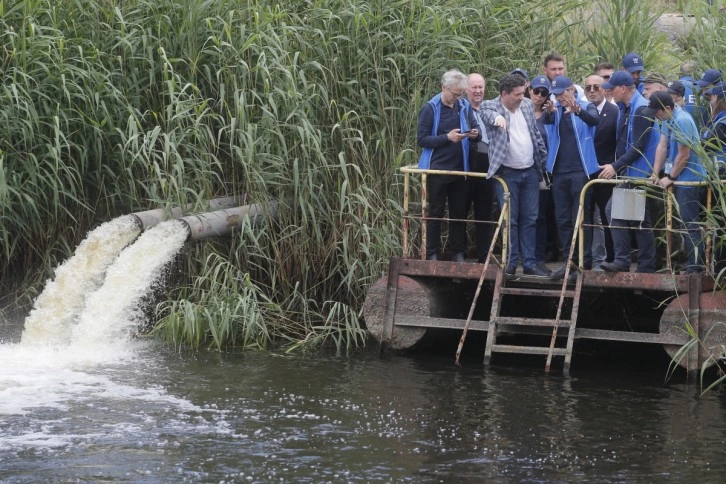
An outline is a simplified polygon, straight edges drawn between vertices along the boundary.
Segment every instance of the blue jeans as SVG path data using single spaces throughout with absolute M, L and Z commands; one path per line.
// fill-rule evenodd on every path
M 685 252 L 688 260 L 687 271 L 691 272 L 703 267 L 704 253 L 703 239 L 698 221 L 701 211 L 700 199 L 703 190 L 698 187 L 673 186 L 673 194 L 678 206 L 678 212 L 681 221 L 686 229 L 686 233 L 683 238 L 685 243 Z
M 535 252 L 536 238 L 536 222 L 539 208 L 539 178 L 537 170 L 534 166 L 524 169 L 514 169 L 502 166 L 496 172 L 507 184 L 510 194 L 510 215 L 509 220 L 510 232 L 508 261 L 507 266 L 517 267 L 521 256 L 523 269 L 534 270 L 536 266 Z M 497 191 L 500 207 L 503 206 L 503 188 L 497 183 Z
M 576 220 L 579 208 L 580 193 L 589 179 L 583 171 L 578 172 L 558 173 L 554 176 L 551 189 L 554 198 L 555 210 L 555 217 L 564 260 L 568 260 Z M 592 267 L 592 228 L 587 226 L 584 230 L 584 266 L 588 269 Z M 584 202 L 584 224 L 592 224 L 592 190 L 587 190 Z

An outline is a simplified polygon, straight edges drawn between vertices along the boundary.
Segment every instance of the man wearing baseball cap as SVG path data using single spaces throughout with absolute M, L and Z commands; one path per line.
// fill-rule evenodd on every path
M 709 107 L 709 97 L 708 90 L 722 81 L 722 72 L 718 69 L 712 68 L 704 71 L 700 79 L 694 82 L 694 89 L 702 95 L 696 97 L 697 108 L 694 110 L 693 117 L 699 127 L 702 127 L 708 124 L 711 115 Z
M 686 89 L 683 83 L 679 81 L 669 81 L 668 84 L 667 91 L 671 96 L 676 106 L 680 106 L 680 107 L 685 109 L 687 102 L 685 97 L 686 93 Z M 688 112 L 687 108 L 685 112 Z
M 675 181 L 690 182 L 704 181 L 705 171 L 700 159 L 692 148 L 699 147 L 699 133 L 693 118 L 679 106 L 676 106 L 671 96 L 667 93 L 659 92 L 651 96 L 648 107 L 644 111 L 644 115 L 655 118 L 661 126 L 661 137 L 657 148 L 652 179 L 656 184 L 665 189 L 672 185 Z M 688 260 L 686 273 L 700 273 L 703 267 L 703 242 L 698 221 L 700 213 L 700 199 L 704 188 L 697 186 L 673 185 L 673 191 L 681 221 L 685 225 L 687 233 L 684 238 L 685 250 Z M 665 166 L 665 177 L 659 178 L 660 170 Z
M 576 92 L 572 80 L 565 76 L 558 76 L 552 81 L 550 91 L 555 95 L 557 102 L 549 105 L 544 116 L 544 121 L 549 142 L 546 170 L 553 175 L 552 190 L 555 206 L 555 216 L 565 264 L 550 277 L 558 281 L 564 277 L 578 211 L 581 191 L 592 175 L 600 171 L 593 142 L 595 129 L 599 122 L 599 116 L 596 106 L 588 101 L 581 101 L 576 98 Z M 584 269 L 592 269 L 592 227 L 586 227 L 584 231 Z M 591 225 L 591 206 L 592 192 L 586 191 L 584 224 Z M 575 282 L 573 277 L 569 282 Z
M 620 109 L 616 135 L 616 160 L 611 164 L 603 166 L 599 178 L 612 179 L 621 171 L 632 178 L 648 178 L 652 173 L 652 166 L 659 137 L 653 136 L 653 121 L 642 114 L 649 102 L 636 90 L 633 78 L 628 72 L 623 70 L 613 73 L 609 81 L 601 86 L 610 92 Z M 609 272 L 629 272 L 631 257 L 631 236 L 635 236 L 638 249 L 638 264 L 637 271 L 643 273 L 651 273 L 655 271 L 655 241 L 648 209 L 646 205 L 644 221 L 640 222 L 611 218 L 611 230 L 614 246 L 614 262 L 603 262 L 600 267 Z M 612 215 L 612 200 L 608 205 L 608 215 Z M 646 230 L 630 230 L 637 228 Z
M 638 54 L 634 52 L 630 52 L 625 55 L 622 60 L 622 68 L 630 74 L 638 91 L 642 94 L 644 87 L 641 82 L 641 75 L 644 70 L 643 58 Z
M 722 81 L 722 74 L 719 69 L 711 68 L 713 69 L 708 69 L 704 72 L 699 80 L 695 81 L 695 84 L 705 90 L 704 88 L 709 88 Z

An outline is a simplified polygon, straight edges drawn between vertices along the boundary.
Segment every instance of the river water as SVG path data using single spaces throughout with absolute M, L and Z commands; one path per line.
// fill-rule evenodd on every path
M 726 479 L 726 392 L 718 390 L 701 397 L 681 377 L 665 383 L 666 360 L 643 353 L 639 359 L 623 362 L 621 346 L 606 359 L 596 350 L 576 351 L 570 379 L 555 372 L 545 376 L 541 357 L 536 363 L 499 359 L 485 372 L 481 366 L 483 340 L 468 339 L 462 369 L 454 366 L 454 345 L 445 353 L 410 352 L 382 360 L 373 344 L 342 357 L 325 351 L 293 356 L 268 352 L 180 352 L 152 340 L 132 336 L 144 316 L 139 306 L 187 238 L 186 227 L 170 220 L 140 234 L 134 224 L 122 218 L 98 227 L 57 271 L 26 318 L 0 313 L 0 481 L 12 483 L 89 481 L 94 482 L 516 482 L 643 482 L 692 480 L 722 482 Z
M 292 356 L 259 352 L 231 353 L 177 352 L 156 342 L 139 340 L 84 352 L 19 344 L 6 334 L 0 352 L 0 478 L 3 482 L 100 481 L 139 482 L 427 482 L 541 481 L 653 482 L 665 480 L 723 481 L 726 477 L 726 395 L 716 391 L 700 397 L 683 381 L 665 383 L 651 372 L 578 368 L 573 361 L 573 378 L 544 374 L 541 365 L 494 366 L 486 372 L 470 361 L 460 370 L 452 364 L 452 355 L 407 354 L 381 360 L 373 347 L 343 357 L 325 353 Z

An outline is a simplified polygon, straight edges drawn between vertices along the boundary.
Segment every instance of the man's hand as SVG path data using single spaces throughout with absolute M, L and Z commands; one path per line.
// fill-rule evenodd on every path
M 506 121 L 504 117 L 500 115 L 495 120 L 493 124 L 496 126 L 506 130 L 507 129 L 507 125 Z
M 447 134 L 447 138 L 452 142 L 458 143 L 459 142 L 470 135 L 470 133 L 461 133 L 460 129 L 457 128 L 452 130 Z
M 664 177 L 659 180 L 656 184 L 662 188 L 665 189 L 673 184 L 673 180 L 667 177 Z
M 472 139 L 476 139 L 479 135 L 479 131 L 477 129 L 473 129 L 469 132 L 468 137 Z
M 615 177 L 617 173 L 616 172 L 612 165 L 613 164 L 607 164 L 602 167 L 602 170 L 598 178 L 603 179 L 611 179 Z

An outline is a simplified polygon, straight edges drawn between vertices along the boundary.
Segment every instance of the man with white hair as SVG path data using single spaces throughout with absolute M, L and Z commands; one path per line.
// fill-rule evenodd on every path
M 419 169 L 451 171 L 469 171 L 470 143 L 480 140 L 479 127 L 468 101 L 462 98 L 467 88 L 467 76 L 458 70 L 449 70 L 442 75 L 440 92 L 424 104 L 419 113 L 417 136 L 417 144 L 423 149 L 419 162 Z M 456 175 L 432 174 L 427 177 L 426 192 L 429 207 L 427 225 L 426 255 L 429 260 L 437 260 L 442 249 L 441 238 L 441 221 L 444 217 L 447 203 L 449 208 L 449 218 L 453 220 L 449 226 L 449 242 L 454 261 L 461 262 L 465 261 L 466 235 L 466 225 L 468 194 L 467 180 L 464 176 Z

